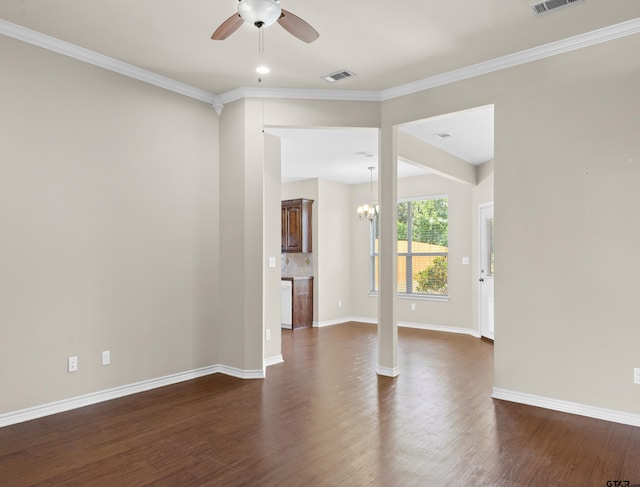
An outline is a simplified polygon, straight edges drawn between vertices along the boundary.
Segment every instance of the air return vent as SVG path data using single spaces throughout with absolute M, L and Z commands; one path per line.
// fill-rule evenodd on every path
M 535 15 L 539 15 L 544 14 L 552 10 L 559 8 L 568 6 L 575 3 L 580 3 L 585 0 L 548 0 L 530 5 L 530 7 Z
M 342 70 L 331 74 L 326 76 L 322 78 L 328 82 L 332 83 L 340 80 L 354 76 L 354 74 L 353 73 L 346 70 Z

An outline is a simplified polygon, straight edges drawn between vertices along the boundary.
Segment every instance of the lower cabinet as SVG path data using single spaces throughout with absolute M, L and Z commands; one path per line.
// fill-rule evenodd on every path
M 292 283 L 292 327 L 293 329 L 313 326 L 313 277 L 304 277 L 289 278 L 283 277 L 282 280 L 290 280 Z

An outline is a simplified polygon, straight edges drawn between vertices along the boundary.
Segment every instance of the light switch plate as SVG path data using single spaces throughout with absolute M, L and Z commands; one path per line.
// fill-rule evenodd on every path
M 636 384 L 640 384 L 640 368 L 634 368 L 634 383 Z
M 70 356 L 72 357 L 68 357 L 68 366 L 67 368 L 68 372 L 76 372 L 78 369 L 78 357 L 76 356 Z
M 269 257 L 269 267 L 273 268 L 276 267 L 276 258 L 274 257 Z
M 469 265 L 469 257 L 463 257 L 462 260 L 462 264 L 465 265 Z

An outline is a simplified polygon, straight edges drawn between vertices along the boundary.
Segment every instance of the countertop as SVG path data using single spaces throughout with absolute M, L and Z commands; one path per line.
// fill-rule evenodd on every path
M 290 281 L 299 280 L 313 280 L 313 276 L 281 276 L 281 280 L 286 280 Z

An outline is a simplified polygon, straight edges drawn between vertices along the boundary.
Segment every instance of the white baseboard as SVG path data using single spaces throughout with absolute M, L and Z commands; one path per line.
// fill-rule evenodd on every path
M 383 367 L 377 364 L 376 369 L 376 373 L 379 375 L 393 378 L 398 376 L 400 372 L 398 367 L 391 368 L 387 367 Z
M 0 414 L 0 427 L 7 426 L 71 410 L 90 405 L 149 390 L 217 373 L 221 373 L 231 376 L 244 379 L 265 378 L 264 370 L 247 371 L 223 365 L 214 365 L 157 378 L 134 383 L 114 388 L 83 395 L 7 413 Z
M 353 317 L 351 317 L 350 320 L 355 322 L 373 324 L 377 325 L 379 323 L 378 322 L 377 318 L 354 317 Z
M 352 321 L 360 321 L 356 318 L 352 317 L 341 317 L 343 318 L 338 318 L 336 319 L 323 321 L 319 322 L 315 321 L 313 323 L 313 327 L 319 327 L 317 328 L 332 326 L 342 324 Z
M 640 426 L 640 415 L 571 402 L 503 389 L 494 387 L 492 397 L 496 399 L 503 400 L 572 414 L 634 426 Z
M 377 319 L 366 318 L 360 317 L 349 316 L 331 320 L 321 321 L 322 322 L 314 321 L 313 323 L 313 327 L 325 327 L 343 324 L 350 322 L 357 322 L 373 324 L 377 324 Z
M 232 367 L 224 365 L 218 365 L 219 372 L 230 376 L 242 379 L 264 379 L 266 375 L 264 369 L 254 370 L 245 370 Z
M 283 356 L 281 354 L 276 356 L 275 356 L 264 359 L 264 366 L 267 367 L 273 365 L 279 364 L 284 362 Z
M 480 331 L 468 328 L 456 327 L 445 326 L 439 325 L 432 325 L 419 323 L 405 322 L 398 322 L 398 326 L 402 327 L 425 330 L 446 332 L 448 333 L 465 334 L 480 338 Z
M 398 321 L 398 326 L 401 327 L 426 330 L 460 334 L 465 334 L 480 338 L 480 331 L 469 328 L 456 327 L 437 325 L 433 325 L 421 323 Z M 350 317 L 350 321 L 360 322 L 374 324 L 378 324 L 377 319 L 358 317 Z

